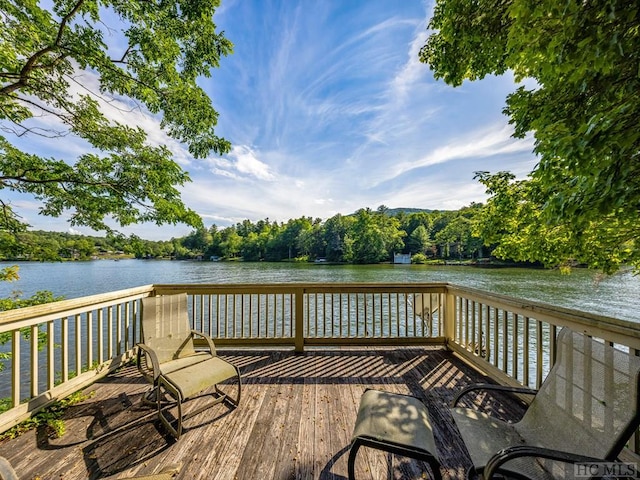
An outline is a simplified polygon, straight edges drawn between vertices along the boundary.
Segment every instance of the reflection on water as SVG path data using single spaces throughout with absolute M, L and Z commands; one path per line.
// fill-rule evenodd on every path
M 122 260 L 119 261 L 102 260 L 89 262 L 44 263 L 29 262 L 19 263 L 21 280 L 10 284 L 0 281 L 0 296 L 5 297 L 16 289 L 28 296 L 38 290 L 51 290 L 54 294 L 72 298 L 154 283 L 269 283 L 292 282 L 337 283 L 357 282 L 402 283 L 447 282 L 622 319 L 640 321 L 640 277 L 625 272 L 598 280 L 594 272 L 578 269 L 565 276 L 556 271 L 525 269 L 460 267 L 456 266 L 378 265 L 357 266 L 349 265 L 339 266 L 307 264 Z

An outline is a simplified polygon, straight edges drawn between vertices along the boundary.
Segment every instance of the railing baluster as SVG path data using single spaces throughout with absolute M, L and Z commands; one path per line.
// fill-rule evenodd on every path
M 343 324 L 343 293 L 339 292 L 337 300 L 338 300 L 338 337 L 343 337 L 344 335 Z
M 75 376 L 79 375 L 82 371 L 82 342 L 81 319 L 81 315 L 76 313 L 75 318 L 75 330 L 74 334 L 75 344 Z
M 245 294 L 241 294 L 239 297 L 241 306 L 240 309 L 240 317 L 241 325 L 240 323 L 241 334 L 241 338 L 246 338 L 245 335 Z M 251 324 L 249 321 L 249 335 L 250 337 L 252 332 Z
M 529 344 L 530 336 L 529 329 L 530 331 L 530 320 L 528 316 L 525 316 L 523 326 L 524 331 L 523 346 L 523 384 L 528 387 L 530 386 L 530 375 L 529 371 L 530 367 L 529 363 L 530 355 L 530 348 Z
M 38 395 L 38 342 L 39 330 L 38 325 L 32 325 L 30 333 L 30 371 L 31 383 L 30 394 L 32 398 Z
M 205 313 L 204 315 L 205 307 L 205 296 L 206 295 L 203 294 L 199 295 L 200 302 L 199 303 L 199 331 L 203 333 L 206 333 L 205 326 Z
M 121 355 L 123 353 L 122 348 L 122 320 L 121 303 L 114 307 L 116 308 L 116 339 L 117 355 Z
M 497 367 L 498 363 L 499 339 L 499 327 L 498 322 L 499 318 L 499 312 L 497 307 L 493 307 L 493 329 L 494 333 L 493 338 L 493 365 Z
M 549 336 L 550 340 L 550 345 L 549 350 L 550 358 L 549 367 L 553 366 L 556 362 L 557 350 L 556 346 L 557 328 L 555 325 L 550 325 L 550 332 Z
M 475 318 L 475 314 L 476 308 L 478 313 L 478 328 L 476 340 L 476 346 L 477 344 L 476 350 L 478 357 L 482 357 L 482 350 L 484 346 L 482 343 L 482 329 L 483 325 L 482 320 L 483 320 L 482 315 L 482 305 L 476 304 L 476 302 L 473 302 L 473 306 L 474 316 Z
M 474 353 L 479 347 L 479 342 L 477 341 L 476 316 L 476 302 L 471 300 L 471 316 L 470 314 L 471 322 L 471 329 L 470 338 L 471 352 Z M 469 308 L 469 300 L 466 307 Z
M 61 371 L 62 369 L 61 382 L 63 383 L 69 380 L 69 353 L 68 348 L 69 344 L 68 339 L 68 317 L 65 316 L 62 320 L 61 333 Z
M 405 336 L 408 329 L 408 319 L 409 315 L 408 311 L 409 303 L 409 299 L 408 294 L 404 294 L 404 305 L 405 309 L 404 314 L 404 326 Z
M 484 344 L 485 352 L 485 357 L 487 361 L 491 360 L 491 345 L 492 337 L 491 339 L 490 316 L 490 305 L 484 305 L 486 311 L 485 316 L 485 327 L 484 331 L 486 336 Z
M 233 331 L 232 335 L 235 339 L 237 332 L 237 328 L 236 307 L 237 297 L 235 294 L 231 294 L 232 306 L 231 318 Z
M 356 330 L 356 337 L 360 337 L 360 325 L 359 304 L 359 294 L 355 292 L 354 296 L 355 302 L 355 310 Z
M 539 389 L 542 383 L 543 371 L 543 335 L 542 322 L 537 320 L 536 325 L 536 381 L 535 388 Z
M 128 351 L 130 347 L 130 329 L 131 325 L 130 318 L 130 302 L 125 302 L 124 307 L 124 352 Z
M 98 363 L 102 364 L 105 360 L 104 355 L 104 309 L 100 308 L 97 312 L 97 347 Z
M 368 302 L 367 293 L 362 293 L 364 312 L 363 322 L 364 330 L 364 336 L 367 337 L 369 336 L 368 327 Z
M 512 347 L 512 361 L 511 359 L 512 367 L 511 376 L 516 379 L 518 379 L 519 370 L 518 366 L 519 360 L 519 338 L 518 334 L 519 318 L 518 314 L 512 313 L 513 322 L 512 325 L 512 339 L 511 343 Z
M 47 388 L 48 390 L 52 389 L 55 385 L 55 328 L 54 320 L 47 322 Z
M 12 333 L 12 356 L 11 360 L 12 368 L 12 406 L 16 407 L 19 405 L 21 397 L 20 381 L 21 359 L 21 351 L 20 344 L 21 338 L 20 330 L 14 330 Z
M 91 370 L 93 363 L 93 326 L 92 317 L 93 311 L 86 312 L 86 360 L 87 370 Z
M 391 338 L 392 319 L 392 295 L 391 293 L 387 293 L 387 325 L 386 336 L 387 338 Z
M 501 341 L 502 351 L 502 371 L 507 373 L 508 367 L 508 311 L 502 309 L 502 337 Z

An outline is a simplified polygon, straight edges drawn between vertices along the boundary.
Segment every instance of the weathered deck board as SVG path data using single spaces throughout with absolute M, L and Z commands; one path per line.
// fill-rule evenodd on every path
M 67 433 L 60 439 L 50 440 L 45 429 L 29 432 L 16 439 L 0 443 L 0 454 L 8 458 L 22 479 L 113 479 L 156 472 L 168 464 L 182 463 L 179 479 L 293 479 L 344 480 L 347 476 L 348 447 L 361 394 L 369 387 L 419 396 L 429 407 L 445 479 L 463 478 L 470 462 L 446 407 L 456 392 L 467 384 L 487 380 L 451 353 L 435 348 L 374 349 L 317 349 L 298 355 L 288 351 L 221 351 L 224 357 L 240 366 L 243 380 L 241 405 L 235 410 L 221 404 L 192 418 L 185 424 L 191 428 L 176 442 L 167 438 L 150 409 L 140 404 L 140 399 L 148 387 L 133 367 L 126 368 L 88 389 L 95 395 L 81 404 L 71 407 L 66 414 Z M 356 473 L 358 479 L 420 479 L 429 477 L 428 467 L 424 463 L 363 448 L 358 455 Z M 467 400 L 503 418 L 519 418 L 523 406 L 505 396 L 483 395 Z

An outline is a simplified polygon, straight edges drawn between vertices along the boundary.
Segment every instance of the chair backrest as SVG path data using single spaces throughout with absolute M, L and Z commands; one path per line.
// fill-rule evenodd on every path
M 616 458 L 640 423 L 639 390 L 640 358 L 618 346 L 563 328 L 557 338 L 557 360 L 526 413 L 516 427 L 529 443 L 553 449 L 612 460 Z
M 154 350 L 160 363 L 191 355 L 195 353 L 188 317 L 187 294 L 176 294 L 142 298 L 142 333 L 143 343 Z

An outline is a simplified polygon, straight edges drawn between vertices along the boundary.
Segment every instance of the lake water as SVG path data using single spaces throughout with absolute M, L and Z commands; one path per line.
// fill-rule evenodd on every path
M 402 283 L 447 282 L 512 296 L 628 320 L 640 322 L 640 278 L 628 271 L 609 277 L 599 278 L 591 271 L 576 269 L 568 276 L 554 270 L 545 270 L 506 268 L 482 268 L 455 266 L 391 265 L 327 265 L 280 263 L 204 262 L 177 261 L 114 260 L 99 260 L 87 262 L 44 263 L 30 262 L 17 263 L 20 268 L 20 280 L 12 283 L 0 282 L 0 297 L 5 297 L 17 290 L 28 296 L 39 290 L 49 290 L 66 298 L 73 298 L 154 283 L 250 283 L 315 282 L 319 283 L 354 282 Z

